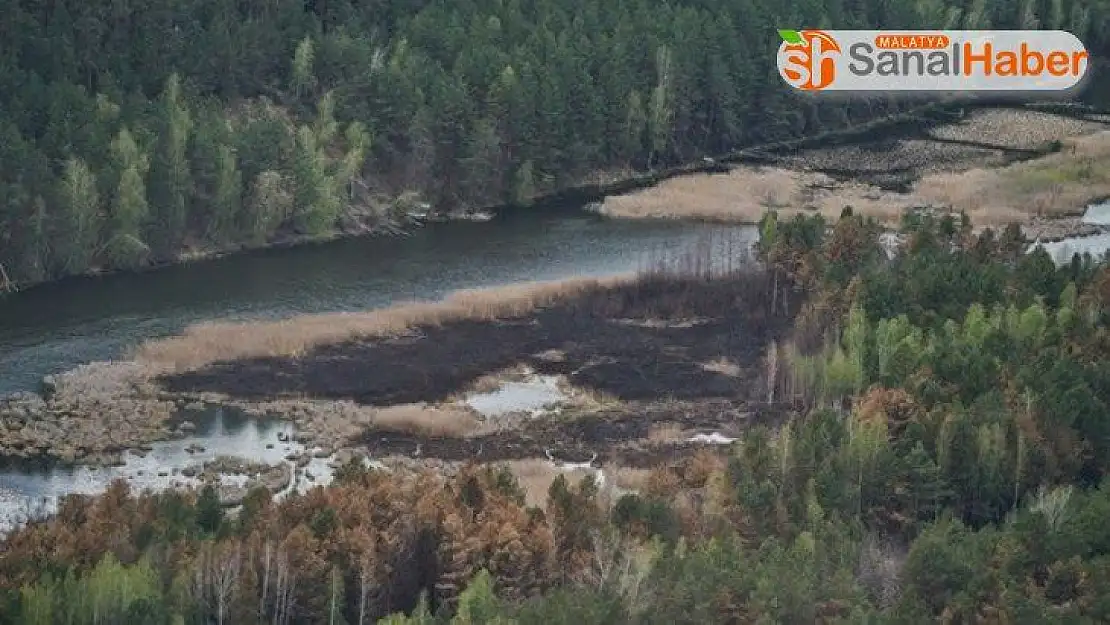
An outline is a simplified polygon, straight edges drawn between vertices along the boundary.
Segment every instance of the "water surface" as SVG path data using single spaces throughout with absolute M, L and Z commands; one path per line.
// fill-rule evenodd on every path
M 438 299 L 453 291 L 527 281 L 616 274 L 636 270 L 656 255 L 681 250 L 710 235 L 754 242 L 757 235 L 753 227 L 608 220 L 578 212 L 515 215 L 489 222 L 433 224 L 406 237 L 371 237 L 289 249 L 271 250 L 176 266 L 139 274 L 123 274 L 49 284 L 0 301 L 0 394 L 34 389 L 44 374 L 57 373 L 89 361 L 119 358 L 132 346 L 148 338 L 175 334 L 191 323 L 214 319 L 281 318 L 303 313 L 367 310 L 411 299 Z

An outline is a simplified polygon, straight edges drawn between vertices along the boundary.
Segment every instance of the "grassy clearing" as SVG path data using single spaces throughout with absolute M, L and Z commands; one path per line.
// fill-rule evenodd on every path
M 996 169 L 976 169 L 956 174 L 938 174 L 925 177 L 916 186 L 914 194 L 931 203 L 949 205 L 957 209 L 966 210 L 977 224 L 990 225 L 1037 216 L 1056 217 L 1078 214 L 1089 203 L 1110 196 L 1110 130 L 1067 140 L 1060 152 L 1041 158 Z
M 1110 196 L 1110 130 L 1093 130 L 1099 125 L 1085 122 L 1081 126 L 1065 123 L 1053 124 L 1038 117 L 1032 122 L 1023 115 L 998 114 L 975 117 L 966 124 L 947 127 L 933 133 L 935 139 L 909 139 L 871 152 L 856 145 L 791 155 L 783 166 L 741 166 L 726 174 L 701 174 L 668 180 L 656 186 L 606 200 L 601 211 L 609 216 L 631 218 L 685 219 L 754 224 L 771 208 L 788 216 L 794 212 L 820 213 L 832 221 L 847 206 L 894 226 L 906 208 L 923 205 L 944 206 L 968 212 L 978 226 L 992 226 L 1039 217 L 1074 215 L 1090 202 Z M 843 182 L 813 170 L 827 167 L 855 171 L 894 170 L 900 167 L 917 173 L 919 177 L 908 193 L 890 192 L 862 182 Z M 1009 148 L 1030 149 L 1026 144 L 1060 140 L 1062 150 L 1040 158 L 998 166 L 998 153 L 957 143 L 976 140 Z M 1085 133 L 1070 137 L 1059 133 Z
M 784 215 L 800 212 L 819 212 L 829 219 L 835 219 L 846 204 L 851 204 L 882 221 L 895 223 L 900 215 L 899 207 L 867 199 L 872 195 L 878 197 L 880 192 L 864 185 L 854 186 L 838 183 L 825 174 L 794 171 L 783 168 L 741 166 L 726 174 L 700 174 L 669 180 L 657 186 L 626 195 L 606 198 L 602 210 L 605 215 L 624 218 L 689 219 L 727 223 L 756 223 L 767 210 L 777 210 Z
M 403 336 L 416 326 L 437 326 L 457 320 L 491 320 L 521 316 L 569 297 L 622 282 L 631 278 L 619 277 L 607 279 L 577 279 L 532 283 L 487 289 L 459 291 L 440 302 L 413 302 L 371 312 L 304 315 L 279 321 L 242 323 L 212 322 L 191 326 L 182 335 L 148 342 L 136 348 L 133 359 L 158 370 L 179 372 L 193 370 L 215 362 L 257 357 L 298 356 L 316 346 L 339 343 L 358 338 Z

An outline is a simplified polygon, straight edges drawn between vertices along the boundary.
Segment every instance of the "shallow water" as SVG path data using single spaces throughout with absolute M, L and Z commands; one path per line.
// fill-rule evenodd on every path
M 1092 236 L 1084 237 L 1074 237 L 1055 242 L 1041 244 L 1054 260 L 1061 264 L 1069 262 L 1075 253 L 1083 254 L 1088 253 L 1098 258 L 1110 250 L 1110 232 Z M 1092 205 L 1087 208 L 1082 221 L 1087 223 L 1104 226 L 1110 226 L 1110 201 Z
M 558 378 L 551 376 L 538 376 L 537 378 L 524 382 L 506 382 L 493 391 L 481 393 L 473 393 L 467 396 L 465 403 L 475 410 L 487 417 L 497 417 L 520 412 L 537 412 L 550 407 L 566 399 L 565 395 L 558 387 Z
M 94 494 L 101 492 L 114 480 L 123 478 L 136 490 L 148 489 L 161 490 L 177 486 L 194 486 L 198 480 L 180 475 L 180 471 L 190 466 L 199 466 L 220 456 L 231 456 L 258 463 L 271 464 L 283 463 L 286 455 L 305 451 L 302 445 L 292 442 L 279 442 L 279 433 L 292 434 L 293 428 L 290 423 L 248 418 L 230 411 L 210 409 L 190 420 L 198 426 L 193 435 L 182 439 L 154 443 L 150 452 L 144 455 L 126 453 L 123 466 L 60 468 L 25 471 L 8 470 L 0 474 L 0 531 L 4 531 L 27 514 L 52 511 L 61 496 L 71 493 Z M 189 453 L 184 449 L 196 445 L 203 447 L 204 451 Z M 233 484 L 237 478 L 230 476 L 224 483 Z

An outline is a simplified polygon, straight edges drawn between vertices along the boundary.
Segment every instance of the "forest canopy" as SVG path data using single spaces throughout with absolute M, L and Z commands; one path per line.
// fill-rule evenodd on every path
M 1063 28 L 1079 35 L 1097 56 L 1105 52 L 1110 23 L 1106 0 L 989 0 L 898 2 L 888 0 L 764 1 L 572 0 L 365 1 L 339 0 L 228 2 L 221 0 L 151 0 L 123 3 L 102 0 L 10 1 L 0 30 L 0 204 L 0 284 L 26 284 L 68 275 L 176 260 L 181 254 L 373 227 L 389 211 L 420 200 L 440 209 L 527 203 L 538 194 L 655 166 L 726 153 L 741 146 L 798 137 L 866 122 L 905 108 L 887 96 L 833 103 L 798 99 L 781 83 L 773 64 L 778 28 L 785 26 Z

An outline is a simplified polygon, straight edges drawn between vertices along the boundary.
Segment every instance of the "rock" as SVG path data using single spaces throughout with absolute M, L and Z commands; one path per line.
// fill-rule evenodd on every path
M 259 481 L 268 489 L 274 493 L 282 491 L 288 487 L 292 481 L 293 475 L 292 468 L 287 463 L 270 468 L 260 476 Z
M 218 490 L 219 498 L 221 506 L 226 507 L 234 507 L 240 505 L 247 493 L 247 488 L 240 486 L 221 486 Z
M 42 379 L 40 385 L 41 393 L 43 398 L 48 401 L 52 399 L 57 394 L 57 378 L 53 375 L 45 375 Z

